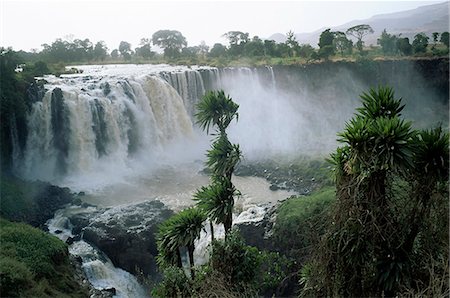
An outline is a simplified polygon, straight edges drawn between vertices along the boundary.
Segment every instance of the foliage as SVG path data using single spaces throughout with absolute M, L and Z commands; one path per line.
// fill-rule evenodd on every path
M 418 33 L 420 34 L 415 35 L 412 45 L 413 50 L 415 54 L 420 53 L 425 53 L 428 46 L 428 43 L 429 37 L 422 33 Z
M 195 194 L 193 199 L 197 201 L 197 206 L 205 211 L 210 218 L 218 223 L 222 223 L 227 225 L 227 229 L 229 229 L 230 223 L 231 225 L 229 215 L 232 214 L 234 205 L 234 200 L 229 199 L 239 194 L 233 185 L 230 186 L 224 183 L 214 182 L 206 187 L 205 186 L 201 187 Z
M 13 223 L 0 218 L 0 238 L 2 244 L 0 248 L 0 290 L 2 295 L 16 297 L 49 297 L 54 296 L 85 297 L 87 294 L 74 279 L 74 271 L 69 261 L 67 245 L 55 237 L 47 234 L 42 231 L 24 224 L 18 223 Z
M 408 56 L 412 54 L 412 46 L 409 41 L 409 38 L 405 37 L 406 38 L 398 38 L 397 43 L 397 47 L 400 53 L 401 53 L 406 56 Z
M 187 297 L 191 296 L 191 289 L 190 282 L 186 276 L 182 268 L 177 267 L 173 266 L 168 266 L 163 272 L 163 278 L 161 282 L 152 290 L 152 296 L 157 297 Z
M 1 117 L 0 132 L 1 151 L 0 155 L 2 171 L 7 172 L 12 167 L 13 155 L 13 150 L 19 150 L 25 146 L 25 141 L 27 133 L 27 122 L 26 115 L 28 110 L 27 99 L 27 93 L 28 83 L 24 76 L 28 78 L 33 76 L 32 70 L 41 73 L 47 71 L 46 66 L 39 62 L 32 67 L 26 68 L 22 76 L 15 72 L 16 68 L 23 62 L 17 54 L 11 49 L 0 48 L 0 113 Z M 18 145 L 21 148 L 14 148 Z
M 180 252 L 180 248 L 186 247 L 188 250 L 191 269 L 191 274 L 193 274 L 194 258 L 193 260 L 194 244 L 195 240 L 200 237 L 200 233 L 203 227 L 203 223 L 206 219 L 206 217 L 200 209 L 191 207 L 182 211 L 168 219 L 160 225 L 156 238 L 158 251 L 157 261 L 159 266 L 163 268 L 174 266 L 182 267 Z
M 343 32 L 338 31 L 336 32 L 332 32 L 334 33 L 334 37 L 333 42 L 335 48 L 340 52 L 342 57 L 344 57 L 344 53 L 349 54 L 353 53 L 352 52 L 353 46 L 353 42 L 349 39 L 347 38 L 345 33 Z
M 318 242 L 325 230 L 329 209 L 334 200 L 335 192 L 332 187 L 327 187 L 308 196 L 300 196 L 291 198 L 283 202 L 277 209 L 276 223 L 274 227 L 273 237 L 278 248 L 287 255 L 296 259 L 298 263 L 304 262 L 311 254 L 313 245 Z
M 397 46 L 397 36 L 387 33 L 386 29 L 384 29 L 379 39 L 377 39 L 377 44 L 381 45 L 382 50 L 385 55 L 391 54 L 391 55 L 396 53 L 398 49 Z
M 221 273 L 225 279 L 225 282 L 232 287 L 239 288 L 244 288 L 254 281 L 260 265 L 259 251 L 255 247 L 246 246 L 243 239 L 235 229 L 234 231 L 230 232 L 227 238 L 223 240 L 215 240 L 212 244 L 212 249 L 210 259 L 211 268 L 217 272 Z
M 234 118 L 238 119 L 238 115 L 237 111 L 239 107 L 239 105 L 233 102 L 231 98 L 225 94 L 223 90 L 217 91 L 210 91 L 205 94 L 202 99 L 197 105 L 197 112 L 196 114 L 197 122 L 203 130 L 206 130 L 208 134 L 211 126 L 217 126 L 220 132 L 225 131 L 225 130 Z
M 441 35 L 440 42 L 444 44 L 447 48 L 448 50 L 449 46 L 449 32 L 443 32 Z
M 364 36 L 374 33 L 374 31 L 371 27 L 370 25 L 364 24 L 360 24 L 362 25 L 357 25 L 347 29 L 346 34 L 357 38 L 357 41 L 356 46 L 360 53 L 361 55 L 363 51 L 363 44 L 364 46 L 363 40 L 362 40 Z
M 212 173 L 212 183 L 207 187 L 202 187 L 194 196 L 197 201 L 198 206 L 204 210 L 211 218 L 217 222 L 223 223 L 225 230 L 225 234 L 228 235 L 232 226 L 232 214 L 234 203 L 234 196 L 239 194 L 231 180 L 235 167 L 241 158 L 241 152 L 238 145 L 233 144 L 229 141 L 226 133 L 226 129 L 233 119 L 238 117 L 237 111 L 239 107 L 229 96 L 225 95 L 224 90 L 218 91 L 211 91 L 205 94 L 202 99 L 197 105 L 198 112 L 196 113 L 197 123 L 208 133 L 210 127 L 215 126 L 219 133 L 219 135 L 213 143 L 207 154 L 207 160 L 206 164 Z
M 180 52 L 183 47 L 187 46 L 187 42 L 185 37 L 179 31 L 173 30 L 159 30 L 152 35 L 153 44 L 159 46 L 164 49 L 164 56 L 169 58 L 173 58 L 178 56 Z
M 333 44 L 334 39 L 334 35 L 330 30 L 329 28 L 321 33 L 319 40 L 319 44 L 318 44 L 320 48 L 319 51 L 319 57 L 323 58 L 328 61 L 329 56 L 335 55 L 334 54 L 335 48 Z
M 130 43 L 125 41 L 121 41 L 119 45 L 118 49 L 122 57 L 126 60 L 130 60 L 131 58 L 132 51 L 131 49 L 131 45 Z
M 302 280 L 305 295 L 372 296 L 393 296 L 406 289 L 420 288 L 420 276 L 424 275 L 426 280 L 437 280 L 433 274 L 424 274 L 425 265 L 420 260 L 430 255 L 434 261 L 449 257 L 444 252 L 448 247 L 448 236 L 441 227 L 431 223 L 438 218 L 444 221 L 448 230 L 448 219 L 434 206 L 442 204 L 442 198 L 449 198 L 446 188 L 448 177 L 448 133 L 443 134 L 441 129 L 419 132 L 414 131 L 409 123 L 399 118 L 402 108 L 401 101 L 394 98 L 393 91 L 385 86 L 362 94 L 363 105 L 353 119 L 348 122 L 339 140 L 346 144 L 331 156 L 335 164 L 337 205 L 333 211 L 332 222 L 323 239 L 316 248 L 316 254 L 303 271 Z M 448 287 L 444 287 L 441 291 L 448 292 Z

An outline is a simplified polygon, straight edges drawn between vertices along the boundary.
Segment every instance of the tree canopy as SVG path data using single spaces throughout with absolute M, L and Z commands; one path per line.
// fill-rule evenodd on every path
M 152 40 L 153 44 L 158 46 L 164 49 L 164 54 L 166 57 L 173 58 L 177 57 L 180 53 L 183 47 L 187 46 L 187 42 L 185 37 L 179 31 L 173 30 L 159 30 L 152 35 Z

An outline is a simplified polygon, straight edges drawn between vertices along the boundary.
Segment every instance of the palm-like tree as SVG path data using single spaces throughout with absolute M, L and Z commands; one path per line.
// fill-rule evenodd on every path
M 237 111 L 239 107 L 223 90 L 208 92 L 197 105 L 198 111 L 196 115 L 198 125 L 208 132 L 211 127 L 215 127 L 218 132 L 218 136 L 207 153 L 207 160 L 206 164 L 212 173 L 212 182 L 210 186 L 200 188 L 195 195 L 195 198 L 198 202 L 198 206 L 204 210 L 209 216 L 213 220 L 224 225 L 226 237 L 228 235 L 232 225 L 232 212 L 234 205 L 234 196 L 239 194 L 231 181 L 232 175 L 237 164 L 240 160 L 241 156 L 239 145 L 230 142 L 226 133 L 226 129 L 233 119 L 238 119 L 238 115 Z M 212 239 L 213 237 L 213 228 L 211 224 Z
M 200 233 L 203 227 L 203 223 L 206 219 L 204 212 L 198 208 L 188 208 L 173 216 L 163 223 L 160 227 L 157 236 L 157 245 L 159 253 L 157 259 L 158 264 L 163 267 L 174 266 L 182 267 L 180 248 L 186 247 L 188 251 L 191 271 L 191 275 L 193 278 L 194 274 L 193 268 L 194 266 L 194 259 L 193 255 L 195 247 L 195 240 L 200 238 Z
M 204 210 L 211 219 L 224 225 L 225 234 L 228 235 L 232 226 L 232 213 L 234 205 L 234 196 L 240 195 L 239 191 L 230 183 L 228 179 L 216 178 L 217 179 L 221 179 L 222 181 L 213 180 L 213 183 L 205 187 L 201 187 L 194 196 L 194 200 L 196 200 L 199 207 Z
M 225 94 L 223 90 L 217 91 L 210 91 L 205 94 L 202 99 L 197 105 L 198 112 L 196 114 L 197 122 L 203 130 L 206 130 L 208 134 L 211 126 L 217 126 L 220 133 L 225 133 L 225 130 L 234 118 L 238 119 L 238 115 L 237 111 L 239 107 L 229 96 Z
M 239 145 L 231 143 L 228 139 L 226 135 L 221 134 L 215 141 L 212 145 L 212 147 L 207 153 L 207 158 L 206 164 L 208 168 L 212 170 L 214 176 L 218 177 L 222 176 L 226 177 L 231 180 L 231 176 L 234 171 L 235 167 L 241 158 L 241 153 Z

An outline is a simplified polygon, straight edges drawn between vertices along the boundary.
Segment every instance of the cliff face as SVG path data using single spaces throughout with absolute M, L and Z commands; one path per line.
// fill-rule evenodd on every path
M 394 88 L 395 95 L 402 98 L 405 105 L 404 116 L 414 121 L 417 127 L 426 127 L 441 122 L 448 127 L 449 87 L 449 58 L 435 58 L 431 59 L 421 58 L 419 59 L 387 60 L 366 60 L 354 62 L 332 62 L 318 63 L 299 66 L 274 66 L 277 85 L 279 89 L 295 93 L 307 92 L 312 98 L 329 100 L 333 97 L 340 101 L 347 99 L 359 99 L 359 95 L 372 87 L 376 87 L 380 85 L 388 85 Z

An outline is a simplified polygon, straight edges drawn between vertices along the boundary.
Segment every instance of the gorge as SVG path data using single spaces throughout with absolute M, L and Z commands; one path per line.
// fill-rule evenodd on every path
M 44 180 L 60 186 L 65 186 L 80 194 L 82 202 L 111 210 L 125 204 L 137 204 L 149 200 L 159 199 L 164 205 L 176 211 L 192 204 L 191 195 L 196 188 L 207 183 L 208 178 L 202 174 L 204 155 L 209 139 L 195 125 L 195 104 L 207 90 L 223 89 L 240 105 L 238 122 L 230 127 L 230 139 L 241 145 L 244 157 L 243 163 L 250 164 L 266 159 L 275 159 L 282 156 L 288 159 L 303 155 L 324 157 L 336 147 L 335 136 L 359 104 L 358 95 L 372 86 L 390 84 L 406 106 L 404 114 L 419 127 L 431 127 L 441 122 L 448 129 L 448 58 L 426 60 L 372 61 L 322 63 L 303 66 L 281 66 L 250 68 L 239 67 L 235 68 L 189 67 L 161 65 L 130 65 L 74 66 L 80 73 L 58 77 L 44 76 L 32 93 L 25 140 L 18 140 L 19 133 L 11 131 L 13 152 L 12 157 L 13 171 L 21 177 L 31 180 Z M 244 196 L 243 210 L 254 204 L 278 201 L 289 196 L 289 192 L 271 191 L 265 179 L 252 177 L 234 177 Z

